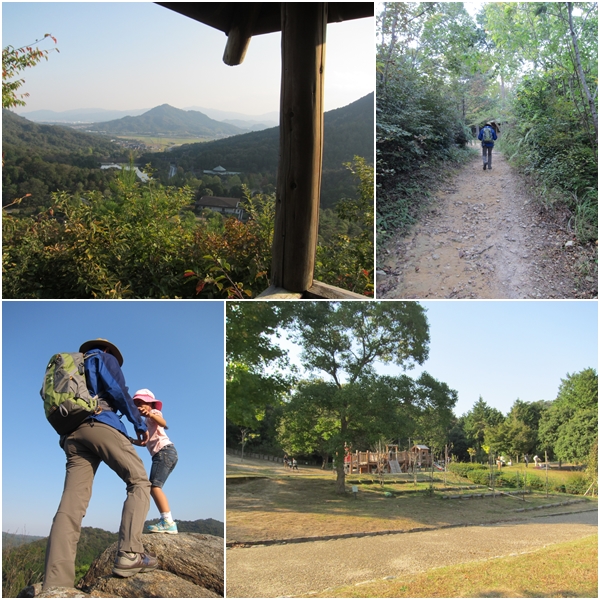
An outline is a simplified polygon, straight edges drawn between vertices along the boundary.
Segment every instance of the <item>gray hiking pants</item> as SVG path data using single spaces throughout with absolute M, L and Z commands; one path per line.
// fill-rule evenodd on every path
M 63 447 L 67 458 L 65 484 L 60 504 L 54 519 L 47 545 L 43 588 L 57 587 L 73 587 L 75 576 L 75 557 L 81 529 L 82 520 L 85 515 L 91 495 L 93 479 L 100 462 L 104 462 L 126 483 L 127 495 L 123 508 L 119 533 L 119 550 L 139 553 L 143 552 L 142 533 L 150 502 L 150 484 L 142 461 L 128 439 L 114 428 L 100 422 L 85 422 L 66 439 Z
M 487 147 L 482 145 L 482 152 L 483 164 L 487 164 L 487 167 L 490 168 L 492 167 L 492 154 L 493 146 L 491 147 Z

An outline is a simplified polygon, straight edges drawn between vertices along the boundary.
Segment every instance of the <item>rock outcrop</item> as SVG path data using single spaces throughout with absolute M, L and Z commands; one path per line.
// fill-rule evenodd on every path
M 145 550 L 156 555 L 159 561 L 158 569 L 152 572 L 137 574 L 126 579 L 112 576 L 112 570 L 117 549 L 116 543 L 107 548 L 92 564 L 88 572 L 78 585 L 79 589 L 71 588 L 52 588 L 42 593 L 39 586 L 32 586 L 22 591 L 19 597 L 64 598 L 156 598 L 219 598 L 224 596 L 224 542 L 223 538 L 203 534 L 181 533 L 177 535 L 157 534 L 144 534 L 143 539 Z

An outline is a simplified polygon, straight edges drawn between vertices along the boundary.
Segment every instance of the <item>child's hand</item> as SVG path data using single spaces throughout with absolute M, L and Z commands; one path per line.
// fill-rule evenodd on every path
M 141 414 L 145 416 L 149 416 L 150 412 L 151 409 L 147 406 L 145 405 L 141 405 L 138 407 Z

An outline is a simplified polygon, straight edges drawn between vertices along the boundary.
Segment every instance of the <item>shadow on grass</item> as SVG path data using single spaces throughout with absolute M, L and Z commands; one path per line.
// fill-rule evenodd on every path
M 514 512 L 523 506 L 542 506 L 558 499 L 537 495 L 528 496 L 525 503 L 519 498 L 503 496 L 465 500 L 443 500 L 440 491 L 430 495 L 425 491 L 417 495 L 385 496 L 385 491 L 405 489 L 413 485 L 386 483 L 383 489 L 377 484 L 360 485 L 358 494 L 335 494 L 335 479 L 301 477 L 297 472 L 268 478 L 247 480 L 227 487 L 228 524 L 237 541 L 256 539 L 282 539 L 298 537 L 398 530 L 406 530 L 475 524 L 502 525 L 502 521 L 518 520 L 568 511 L 569 507 L 553 508 L 525 513 Z M 553 518 L 558 522 L 575 523 L 584 518 L 574 512 Z M 579 511 L 597 508 L 597 503 L 590 501 L 586 504 L 575 505 Z M 260 524 L 261 529 L 255 538 L 251 531 Z

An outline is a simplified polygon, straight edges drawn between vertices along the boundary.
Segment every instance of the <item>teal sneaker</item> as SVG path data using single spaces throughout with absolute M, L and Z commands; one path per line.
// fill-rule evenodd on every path
M 178 534 L 178 530 L 177 526 L 175 522 L 168 522 L 161 518 L 157 524 L 147 526 L 147 531 L 150 533 L 159 533 Z

